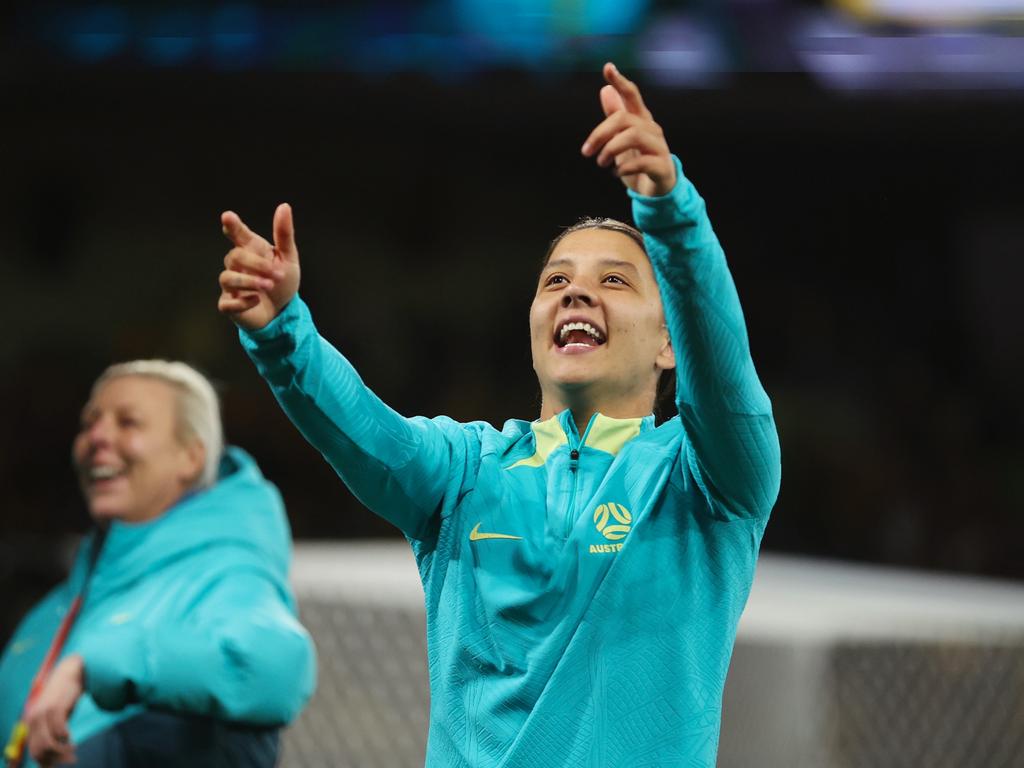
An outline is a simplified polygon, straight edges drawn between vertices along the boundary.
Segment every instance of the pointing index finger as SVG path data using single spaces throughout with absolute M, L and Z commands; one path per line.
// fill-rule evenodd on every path
M 244 247 L 251 239 L 253 234 L 241 220 L 239 216 L 232 211 L 225 211 L 221 215 L 222 230 L 225 236 L 229 238 L 237 247 Z
M 253 249 L 263 255 L 268 255 L 273 250 L 268 242 L 263 238 L 251 231 L 238 215 L 232 211 L 225 211 L 221 216 L 222 230 L 225 235 L 236 247 Z
M 626 108 L 630 113 L 649 118 L 651 114 L 644 103 L 637 85 L 625 77 L 612 62 L 607 62 L 603 69 L 604 78 L 619 94 Z

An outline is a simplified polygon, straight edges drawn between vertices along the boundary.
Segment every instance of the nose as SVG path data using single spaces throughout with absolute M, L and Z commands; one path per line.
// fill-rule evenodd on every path
M 594 305 L 594 300 L 591 293 L 584 287 L 578 283 L 571 283 L 565 290 L 562 295 L 561 304 L 563 308 L 568 308 L 576 304 L 581 304 L 589 307 Z
M 91 449 L 110 442 L 112 423 L 110 418 L 102 416 L 93 420 L 91 424 L 83 430 L 82 437 L 83 435 L 86 445 Z

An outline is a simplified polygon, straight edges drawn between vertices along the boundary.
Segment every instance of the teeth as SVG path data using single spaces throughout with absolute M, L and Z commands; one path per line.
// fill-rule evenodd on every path
M 89 469 L 89 477 L 94 480 L 108 479 L 117 475 L 120 474 L 120 470 L 109 466 L 96 466 Z
M 603 338 L 599 331 L 588 323 L 576 321 L 568 323 L 562 326 L 559 335 L 560 340 L 564 341 L 568 334 L 574 330 L 581 330 L 585 332 L 597 341 L 602 341 Z

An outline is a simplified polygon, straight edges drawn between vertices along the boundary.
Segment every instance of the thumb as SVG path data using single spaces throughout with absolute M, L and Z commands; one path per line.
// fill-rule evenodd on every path
M 615 88 L 611 85 L 604 85 L 600 91 L 600 99 L 602 108 L 606 117 L 611 116 L 612 114 L 625 108 L 624 102 L 621 96 Z
M 273 233 L 275 248 L 286 261 L 296 261 L 298 256 L 294 236 L 294 227 L 292 210 L 289 204 L 283 203 L 276 208 L 273 221 Z

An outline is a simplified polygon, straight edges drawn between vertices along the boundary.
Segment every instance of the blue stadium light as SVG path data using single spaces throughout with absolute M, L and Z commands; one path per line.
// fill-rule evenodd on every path
M 799 28 L 795 41 L 795 49 L 805 68 L 828 87 L 848 91 L 913 90 L 1024 89 L 1024 38 L 968 29 L 954 31 L 920 28 L 895 34 L 850 22 L 838 16 L 828 17 L 812 17 Z
M 637 42 L 637 61 L 653 81 L 668 86 L 704 88 L 721 85 L 735 68 L 722 39 L 708 23 L 696 17 L 674 15 L 662 19 L 658 24 L 650 26 Z
M 211 13 L 209 20 L 210 52 L 215 65 L 229 69 L 242 69 L 250 66 L 262 56 L 260 48 L 262 21 L 259 9 L 252 5 L 238 4 L 219 7 Z
M 129 38 L 129 21 L 124 10 L 111 6 L 99 6 L 85 9 L 66 17 L 60 35 L 73 57 L 89 62 L 97 62 L 117 56 L 126 49 Z
M 458 25 L 465 32 L 480 39 L 495 59 L 532 67 L 546 66 L 557 56 L 566 43 L 586 42 L 592 38 L 624 36 L 634 33 L 647 14 L 648 0 L 625 2 L 617 0 L 450 0 Z
M 142 42 L 142 49 L 144 57 L 153 64 L 164 66 L 182 65 L 195 58 L 200 48 L 202 22 L 197 14 L 184 10 L 159 12 L 149 19 L 147 33 Z

